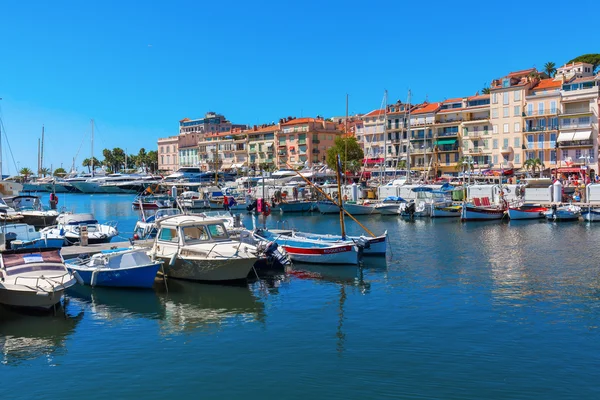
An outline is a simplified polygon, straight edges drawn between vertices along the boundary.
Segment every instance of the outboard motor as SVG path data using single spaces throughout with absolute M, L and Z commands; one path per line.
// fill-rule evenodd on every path
M 251 212 L 257 208 L 258 201 L 255 199 L 252 203 L 248 204 L 247 208 L 246 206 L 247 211 Z
M 14 232 L 9 232 L 5 234 L 5 239 L 6 249 L 11 249 L 11 242 L 15 241 L 17 238 L 17 234 Z
M 406 212 L 412 220 L 414 217 L 415 212 L 416 208 L 416 204 L 413 202 L 411 202 L 407 204 L 405 210 Z
M 556 218 L 557 206 L 556 204 L 552 204 L 551 208 L 552 210 L 552 214 L 553 218 Z

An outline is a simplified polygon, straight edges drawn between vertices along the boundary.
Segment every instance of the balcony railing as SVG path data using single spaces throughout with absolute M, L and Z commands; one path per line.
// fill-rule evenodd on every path
M 438 146 L 438 151 L 441 152 L 455 152 L 459 150 L 459 149 L 457 146 L 453 145 L 440 145 L 442 146 Z
M 320 140 L 318 139 L 313 139 L 312 142 L 314 144 L 320 144 Z
M 299 139 L 298 142 L 299 145 L 305 145 L 306 143 L 306 139 Z
M 592 128 L 592 124 L 590 123 L 580 124 L 577 123 L 573 124 L 562 124 L 560 125 L 560 129 L 564 129 L 581 128 Z
M 458 136 L 458 132 L 446 132 L 442 133 L 438 133 L 437 137 L 451 137 Z
M 592 112 L 590 108 L 588 107 L 580 107 L 576 108 L 570 108 L 562 113 L 562 115 L 568 115 L 587 114 L 591 114 Z
M 589 146 L 593 146 L 593 140 L 582 140 L 578 141 L 567 141 L 559 142 L 559 145 L 561 148 L 566 147 L 572 147 Z
M 558 126 L 533 126 L 527 127 L 526 125 L 524 132 L 538 132 L 553 131 L 558 130 Z
M 484 148 L 482 147 L 474 147 L 470 149 L 467 149 L 466 151 L 467 153 L 476 154 L 482 153 L 484 152 Z
M 560 114 L 560 110 L 549 108 L 551 109 L 535 110 L 527 110 L 523 113 L 523 117 L 530 117 L 541 116 L 556 115 Z
M 423 135 L 411 135 L 411 140 L 431 140 L 433 139 L 433 135 L 421 136 Z

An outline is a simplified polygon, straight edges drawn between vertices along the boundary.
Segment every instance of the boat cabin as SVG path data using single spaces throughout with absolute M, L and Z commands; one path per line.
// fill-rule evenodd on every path
M 177 251 L 178 248 L 183 247 L 203 245 L 210 245 L 209 249 L 219 242 L 231 241 L 223 219 L 219 218 L 187 215 L 181 215 L 168 218 L 163 220 L 158 223 L 158 231 L 155 240 L 155 248 L 159 254 L 169 254 Z

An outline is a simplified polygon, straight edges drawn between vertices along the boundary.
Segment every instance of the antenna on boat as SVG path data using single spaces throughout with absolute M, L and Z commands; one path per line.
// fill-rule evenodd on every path
M 338 201 L 340 213 L 340 221 L 341 233 L 342 241 L 346 239 L 345 229 L 344 214 L 343 199 L 341 189 L 341 163 L 340 156 L 338 153 L 337 157 L 337 161 L 336 165 L 337 175 L 338 197 Z
M 94 121 L 95 120 L 91 119 L 91 162 L 91 176 L 94 177 Z

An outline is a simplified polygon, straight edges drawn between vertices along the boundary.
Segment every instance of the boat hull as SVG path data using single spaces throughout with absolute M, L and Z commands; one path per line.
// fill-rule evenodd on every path
M 461 217 L 462 209 L 460 206 L 453 206 L 441 207 L 433 206 L 431 212 L 431 218 L 444 218 Z
M 347 212 L 353 215 L 366 215 L 377 214 L 378 212 L 376 207 L 372 206 L 361 205 L 357 204 L 345 203 L 344 208 Z M 328 202 L 317 202 L 317 206 L 319 210 L 322 214 L 339 213 L 339 206 L 335 204 Z
M 38 309 L 49 309 L 60 302 L 64 294 L 65 290 L 64 288 L 58 289 L 51 293 L 44 293 L 25 291 L 7 290 L 0 285 L 0 304 L 12 307 Z
M 584 220 L 590 222 L 596 222 L 600 221 L 600 209 L 591 209 L 586 212 L 582 214 Z
M 385 256 L 387 249 L 387 230 L 384 235 L 375 237 L 355 236 L 347 236 L 344 244 L 354 245 L 361 241 L 368 243 L 363 250 L 362 254 L 366 256 L 368 255 L 373 256 Z M 330 235 L 295 232 L 292 237 L 302 239 L 306 239 L 332 243 L 333 244 L 342 242 L 342 237 L 339 235 Z
M 19 214 L 23 216 L 22 222 L 26 224 L 34 226 L 37 229 L 44 228 L 55 224 L 58 216 L 58 214 L 53 215 L 37 214 L 33 213 L 31 214 L 27 212 L 23 212 Z
M 72 182 L 71 185 L 81 192 L 87 194 L 102 193 L 102 190 L 100 184 L 96 182 L 87 182 L 83 181 L 85 182 Z
M 521 220 L 542 219 L 545 217 L 544 213 L 548 210 L 540 207 L 539 209 L 524 210 L 516 208 L 509 208 L 508 211 L 509 218 L 512 220 Z
M 467 206 L 463 206 L 461 213 L 461 220 L 466 221 L 475 221 L 496 220 L 501 220 L 504 216 L 504 210 L 500 209 L 485 208 L 481 207 Z
M 282 247 L 288 254 L 291 260 L 296 262 L 320 264 L 354 265 L 358 264 L 358 254 L 353 245 L 348 245 L 324 247 L 298 247 L 286 245 L 282 245 Z
M 578 221 L 581 215 L 580 213 L 562 212 L 556 212 L 553 216 L 552 211 L 549 211 L 545 213 L 545 215 L 546 219 L 550 221 L 559 221 L 563 222 L 572 221 Z
M 38 239 L 26 241 L 16 240 L 11 242 L 10 245 L 11 249 L 31 249 L 54 248 L 61 248 L 64 243 L 64 239 L 60 238 L 48 238 L 46 239 L 42 238 Z
M 158 257 L 165 261 L 164 268 L 165 272 L 169 278 L 173 278 L 198 281 L 219 282 L 234 281 L 245 280 L 258 258 L 250 258 L 210 259 L 195 260 L 176 258 L 172 266 L 169 259 Z
M 278 204 L 277 206 L 273 208 L 273 212 L 278 210 L 284 213 L 302 213 L 311 211 L 314 205 L 310 202 L 291 202 L 287 203 L 283 202 Z
M 67 264 L 67 268 L 71 271 L 77 271 L 82 279 L 85 285 L 103 287 L 138 288 L 152 288 L 158 271 L 162 263 L 154 263 L 146 265 L 128 268 L 122 268 L 114 269 L 102 268 L 97 271 L 87 268 L 79 268 Z
M 384 215 L 400 215 L 402 211 L 400 205 L 398 204 L 386 204 L 384 205 L 380 205 L 376 207 L 379 214 Z

